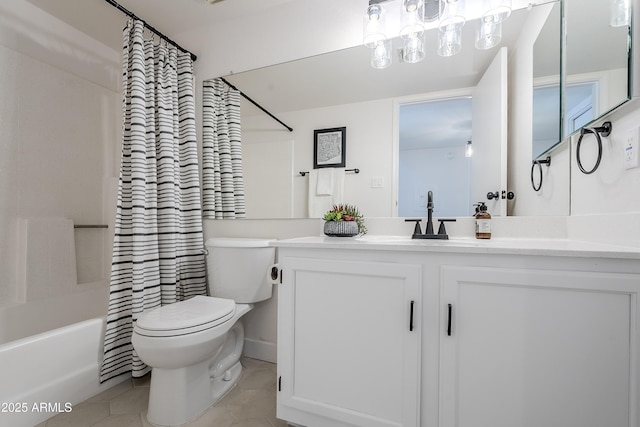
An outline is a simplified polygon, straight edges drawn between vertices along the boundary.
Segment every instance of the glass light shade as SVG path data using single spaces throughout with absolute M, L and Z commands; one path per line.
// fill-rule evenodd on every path
M 465 152 L 465 157 L 469 158 L 472 157 L 473 153 L 472 141 L 468 141 L 466 145 Z
M 465 5 L 464 0 L 440 0 L 440 19 L 439 26 L 448 26 L 454 24 L 464 24 L 465 20 Z
M 390 66 L 392 62 L 391 51 L 392 53 L 392 43 L 390 39 L 386 39 L 384 40 L 379 40 L 376 45 L 371 51 L 371 63 L 372 67 L 378 69 L 382 69 L 386 68 Z
M 486 50 L 498 45 L 501 41 L 502 29 L 502 22 L 494 19 L 492 14 L 478 20 L 476 32 L 475 46 L 477 49 Z
M 417 12 L 419 19 L 423 22 L 430 22 L 434 21 L 439 18 L 440 14 L 440 0 L 423 0 L 419 6 Z
M 401 18 L 402 18 L 402 27 L 400 30 L 399 35 L 405 40 L 417 37 L 421 37 L 425 29 L 423 24 L 418 15 L 418 7 L 422 4 L 422 0 L 404 0 L 404 5 Z
M 630 0 L 610 0 L 610 25 L 613 27 L 618 27 L 629 26 L 630 22 Z
M 403 0 L 403 7 L 407 12 L 412 13 L 417 11 L 420 6 L 423 2 L 423 0 Z
M 438 55 L 445 57 L 452 56 L 458 53 L 462 48 L 462 31 L 463 25 L 457 24 L 451 24 L 453 25 L 439 27 L 438 40 Z
M 373 48 L 377 46 L 378 42 L 387 38 L 385 32 L 385 12 L 383 7 L 378 4 L 368 6 L 368 8 L 364 16 L 363 29 L 363 43 L 366 47 Z
M 405 44 L 403 51 L 403 61 L 409 63 L 416 63 L 423 60 L 425 58 L 424 41 L 424 35 L 423 33 L 410 37 L 406 39 Z
M 498 22 L 502 22 L 506 20 L 510 15 L 512 10 L 512 0 L 484 0 L 483 5 L 483 19 L 491 15 L 492 15 L 494 20 Z
M 465 23 L 465 9 L 464 0 L 441 0 L 440 5 L 440 16 L 438 38 L 438 54 L 445 57 L 457 54 L 462 49 L 462 30 Z

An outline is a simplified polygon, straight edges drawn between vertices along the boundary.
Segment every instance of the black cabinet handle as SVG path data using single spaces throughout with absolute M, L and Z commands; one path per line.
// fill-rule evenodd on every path
M 448 304 L 448 312 L 447 331 L 447 335 L 450 336 L 451 336 L 452 326 L 452 304 Z
M 413 331 L 414 327 L 414 323 L 413 325 L 414 319 L 414 303 L 413 299 L 410 303 L 410 314 L 409 331 Z

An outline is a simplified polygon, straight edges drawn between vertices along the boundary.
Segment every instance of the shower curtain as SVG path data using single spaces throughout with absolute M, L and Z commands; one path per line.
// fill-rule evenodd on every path
M 203 86 L 203 213 L 205 218 L 219 219 L 228 218 L 245 218 L 245 206 L 242 161 L 240 108 L 240 92 L 226 85 L 220 78 L 205 81 Z
M 100 375 L 101 382 L 127 372 L 138 378 L 151 370 L 138 358 L 131 344 L 131 336 L 135 322 L 144 311 L 191 297 L 207 293 L 206 281 L 195 120 L 195 103 L 193 83 L 193 63 L 188 53 L 179 52 L 175 47 L 143 39 L 144 23 L 130 18 L 124 32 L 123 59 L 123 140 L 115 225 L 109 303 L 104 344 L 104 358 Z

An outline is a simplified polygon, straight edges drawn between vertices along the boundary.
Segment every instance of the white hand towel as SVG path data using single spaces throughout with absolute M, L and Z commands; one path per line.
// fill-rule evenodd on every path
M 322 218 L 327 211 L 329 211 L 334 204 L 344 203 L 343 199 L 344 191 L 344 168 L 333 168 L 332 179 L 333 183 L 331 191 L 331 195 L 317 195 L 318 177 L 318 169 L 311 171 L 309 175 L 308 202 L 309 218 Z
M 322 169 L 317 169 L 317 177 L 316 190 L 315 192 L 316 196 L 330 196 L 332 195 L 334 183 L 333 182 L 333 168 L 326 168 Z

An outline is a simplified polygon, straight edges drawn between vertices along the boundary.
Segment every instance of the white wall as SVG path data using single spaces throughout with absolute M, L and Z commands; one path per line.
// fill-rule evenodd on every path
M 421 218 L 425 216 L 428 190 L 433 191 L 434 208 L 433 215 L 441 217 L 470 216 L 473 202 L 470 198 L 470 178 L 471 166 L 470 159 L 465 157 L 465 145 L 459 147 L 403 150 L 399 154 L 399 208 L 398 215 L 402 217 Z
M 80 52 L 107 52 L 103 46 L 94 42 L 26 3 L 18 1 L 3 4 L 3 17 L 0 21 L 0 147 L 0 306 L 15 303 L 31 294 L 24 289 L 24 272 L 19 269 L 18 251 L 22 238 L 19 228 L 19 220 L 27 218 L 68 218 L 79 224 L 109 224 L 115 210 L 113 181 L 117 168 L 117 157 L 120 128 L 120 96 L 110 79 L 122 67 L 115 61 L 107 68 L 109 55 L 104 55 L 103 60 L 93 62 L 94 73 L 89 72 L 88 57 Z M 78 284 L 73 284 L 61 292 L 77 292 L 98 286 L 107 286 L 111 234 L 110 230 L 75 230 L 74 235 L 76 250 Z M 93 82 L 87 78 L 88 73 L 94 77 Z M 75 60 L 78 67 L 71 73 Z M 42 292 L 33 295 L 47 295 Z
M 598 168 L 593 174 L 585 175 L 578 169 L 576 161 L 576 150 L 577 136 L 572 139 L 571 180 L 571 216 L 594 215 L 602 215 L 601 219 L 594 226 L 598 228 L 597 233 L 601 233 L 601 229 L 606 229 L 615 225 L 610 222 L 616 221 L 607 217 L 611 214 L 632 213 L 640 213 L 640 168 L 625 169 L 623 161 L 627 133 L 631 131 L 640 132 L 640 115 L 639 102 L 636 100 L 609 118 L 613 125 L 613 129 L 610 137 L 602 138 L 603 146 L 602 160 Z M 592 134 L 583 139 L 581 151 L 582 165 L 588 170 L 592 168 L 595 163 L 597 148 L 596 141 Z M 630 231 L 636 224 L 629 224 Z
M 393 150 L 392 146 L 393 136 L 393 101 L 388 99 L 278 114 L 278 118 L 294 129 L 291 133 L 264 114 L 243 118 L 242 133 L 244 149 L 252 153 L 250 163 L 245 162 L 245 172 L 249 179 L 259 179 L 271 182 L 275 169 L 286 168 L 292 181 L 293 195 L 291 200 L 286 196 L 282 199 L 282 203 L 291 202 L 291 215 L 286 217 L 303 218 L 308 217 L 308 176 L 302 177 L 299 172 L 313 170 L 314 129 L 346 127 L 346 169 L 358 168 L 361 173 L 347 173 L 345 177 L 344 198 L 345 203 L 356 204 L 366 217 L 389 217 L 392 212 Z M 247 200 L 255 198 L 251 206 L 266 206 L 273 203 L 274 193 L 250 190 L 258 186 L 251 183 L 245 188 Z M 277 150 L 269 152 L 251 145 L 275 143 L 279 147 L 288 141 L 293 141 L 293 157 L 291 162 Z M 264 155 L 261 166 L 253 161 L 253 150 L 258 150 Z M 266 169 L 262 173 L 254 175 L 247 167 L 259 167 Z M 373 178 L 382 178 L 382 187 L 372 188 Z M 248 204 L 248 213 L 251 218 L 261 218 L 265 217 L 261 209 L 259 215 L 251 215 Z

